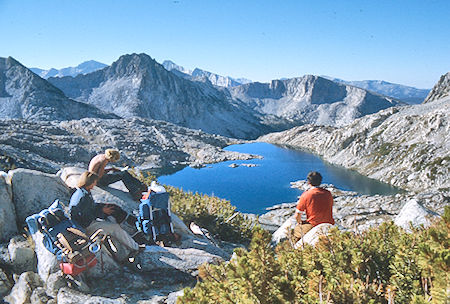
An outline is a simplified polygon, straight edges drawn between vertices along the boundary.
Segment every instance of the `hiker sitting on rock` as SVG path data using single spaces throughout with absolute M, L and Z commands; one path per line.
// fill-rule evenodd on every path
M 71 219 L 73 220 L 86 229 L 87 233 L 90 235 L 99 229 L 103 230 L 105 234 L 109 235 L 119 242 L 129 250 L 130 254 L 134 254 L 145 248 L 145 245 L 139 246 L 127 232 L 121 228 L 119 224 L 105 220 L 108 216 L 113 214 L 114 210 L 114 206 L 105 204 L 95 203 L 91 194 L 91 190 L 96 186 L 99 177 L 94 173 L 86 171 L 80 177 L 77 189 L 73 194 L 71 198 L 69 207 Z
M 296 242 L 302 238 L 305 234 L 315 226 L 324 223 L 335 224 L 332 214 L 333 198 L 330 192 L 323 188 L 319 187 L 322 181 L 321 173 L 313 171 L 308 173 L 307 178 L 307 182 L 310 187 L 310 189 L 302 193 L 296 207 L 295 217 L 297 221 L 297 225 L 294 229 L 294 242 Z M 306 221 L 302 221 L 301 215 L 306 211 Z
M 89 164 L 88 170 L 94 173 L 99 176 L 98 185 L 101 186 L 106 186 L 115 182 L 122 180 L 134 200 L 139 200 L 141 197 L 143 191 L 147 190 L 147 187 L 125 170 L 125 171 L 115 168 L 105 168 L 109 162 L 117 162 L 120 158 L 120 154 L 118 150 L 112 149 L 106 149 L 105 154 L 99 154 L 92 158 Z

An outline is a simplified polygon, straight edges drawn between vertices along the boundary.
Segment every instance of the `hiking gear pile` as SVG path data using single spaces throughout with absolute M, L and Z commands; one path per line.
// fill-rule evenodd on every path
M 100 250 L 103 235 L 101 230 L 96 231 L 91 237 L 87 236 L 84 229 L 78 224 L 67 217 L 64 210 L 64 206 L 59 200 L 55 200 L 48 209 L 44 209 L 40 213 L 32 215 L 26 218 L 28 229 L 32 235 L 39 231 L 43 234 L 43 243 L 46 249 L 55 255 L 60 264 L 60 268 L 64 274 L 75 276 L 93 267 L 98 263 L 94 253 Z

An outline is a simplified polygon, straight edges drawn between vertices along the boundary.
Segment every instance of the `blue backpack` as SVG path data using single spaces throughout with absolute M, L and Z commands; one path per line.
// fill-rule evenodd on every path
M 94 266 L 97 262 L 94 253 L 99 249 L 98 245 L 89 238 L 82 227 L 67 217 L 64 211 L 64 206 L 59 200 L 55 200 L 50 207 L 26 218 L 28 229 L 32 235 L 39 231 L 43 233 L 43 243 L 46 249 L 56 256 L 60 264 L 61 269 L 67 274 L 71 274 L 76 275 L 89 268 Z
M 56 244 L 56 237 L 58 233 L 63 231 L 66 227 L 71 226 L 70 220 L 65 216 L 63 204 L 59 200 L 55 200 L 48 209 L 45 209 L 38 213 L 27 217 L 26 220 L 29 232 L 32 235 L 39 231 L 43 233 L 43 243 L 46 249 L 52 253 L 57 256 L 58 260 L 62 260 L 62 250 Z
M 171 213 L 170 208 L 169 193 L 166 192 L 162 193 L 152 193 L 144 195 L 139 206 L 139 216 L 136 225 L 139 231 L 142 231 L 147 237 L 155 242 L 158 241 L 172 241 L 174 236 L 173 226 L 171 222 Z

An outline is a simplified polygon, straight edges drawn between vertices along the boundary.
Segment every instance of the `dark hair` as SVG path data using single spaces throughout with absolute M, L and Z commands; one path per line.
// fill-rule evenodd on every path
M 89 186 L 99 179 L 99 176 L 92 172 L 86 171 L 81 174 L 81 175 L 78 182 L 78 187 L 80 188 Z
M 307 181 L 313 186 L 318 186 L 320 185 L 322 181 L 322 177 L 320 173 L 315 171 L 312 171 L 308 173 L 307 177 Z

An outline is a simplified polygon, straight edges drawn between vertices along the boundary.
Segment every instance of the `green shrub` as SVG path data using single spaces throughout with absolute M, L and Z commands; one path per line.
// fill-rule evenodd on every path
M 10 170 L 16 169 L 15 159 L 5 154 L 2 155 L 0 155 L 0 170 L 6 172 L 7 172 Z
M 428 229 L 416 229 L 410 234 L 390 222 L 360 233 L 342 232 L 334 228 L 313 247 L 307 245 L 301 250 L 294 250 L 289 242 L 280 243 L 273 251 L 270 246 L 270 234 L 259 229 L 255 230 L 249 250 L 240 249 L 236 251 L 236 258 L 229 262 L 218 265 L 203 265 L 200 270 L 201 281 L 192 289 L 185 289 L 184 295 L 178 299 L 178 303 L 359 303 L 447 303 L 449 299 L 450 250 L 449 245 L 450 223 L 450 207 L 446 206 L 444 217 Z
M 199 193 L 185 192 L 181 189 L 168 186 L 168 191 L 170 192 L 172 203 L 172 210 L 188 225 L 193 222 L 206 229 L 216 238 L 226 241 L 244 243 L 248 243 L 251 237 L 252 233 L 253 222 L 237 212 L 235 207 L 231 205 L 229 201 L 213 196 L 204 195 Z
M 183 297 L 178 299 L 178 303 L 271 303 L 285 303 L 293 299 L 294 294 L 287 292 L 290 285 L 286 277 L 282 273 L 280 266 L 275 260 L 275 255 L 270 246 L 270 234 L 260 228 L 256 228 L 250 246 L 250 252 L 239 248 L 235 251 L 237 258 L 227 264 L 216 265 L 203 265 L 200 269 L 199 274 L 205 281 L 199 284 L 192 290 L 186 289 Z
M 424 278 L 422 282 L 425 289 L 430 290 L 431 297 L 435 303 L 450 303 L 450 239 L 450 206 L 446 206 L 444 212 L 442 219 L 435 225 L 428 229 L 424 232 L 423 241 L 418 244 L 420 254 L 419 257 L 419 264 L 422 271 L 422 277 Z
M 185 192 L 181 189 L 169 186 L 165 186 L 170 194 L 172 205 L 172 211 L 183 220 L 188 227 L 192 221 L 201 227 L 206 228 L 212 235 L 215 239 L 237 243 L 248 244 L 252 235 L 253 222 L 237 211 L 235 207 L 231 205 L 229 201 L 213 196 L 204 195 L 199 193 Z M 149 186 L 151 182 L 157 178 L 150 174 L 141 174 L 134 175 Z

